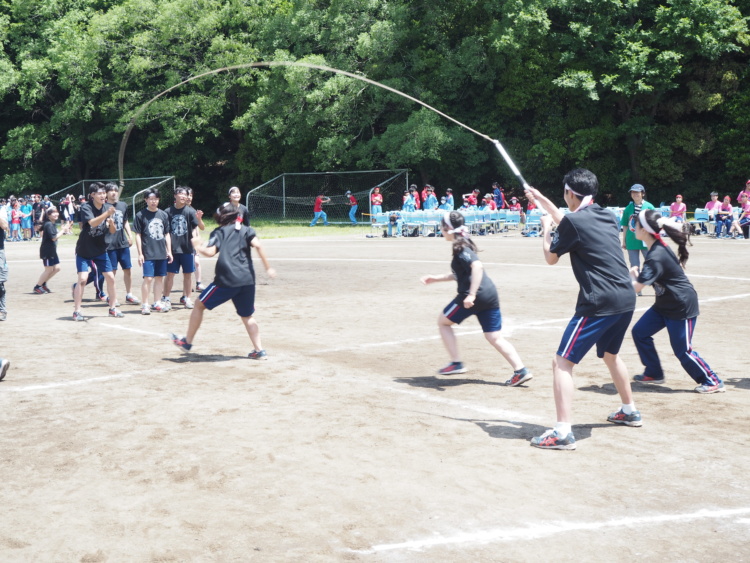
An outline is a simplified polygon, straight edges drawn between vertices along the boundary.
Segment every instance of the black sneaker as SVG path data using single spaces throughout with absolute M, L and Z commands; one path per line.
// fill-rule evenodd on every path
M 467 371 L 462 362 L 453 362 L 438 370 L 438 375 L 444 375 L 461 374 Z
M 504 383 L 508 386 L 517 386 L 522 384 L 534 378 L 531 372 L 525 367 L 520 370 L 516 371 L 510 379 Z
M 0 362 L 0 380 L 1 382 L 4 378 L 10 366 L 10 361 L 7 359 L 2 359 Z
M 188 352 L 191 350 L 192 347 L 193 346 L 186 341 L 186 337 L 182 336 L 178 336 L 172 333 L 170 336 L 172 343 L 183 351 Z
M 33 289 L 33 293 L 36 294 L 42 295 L 46 293 L 42 287 L 38 285 L 35 285 Z
M 566 437 L 562 437 L 555 429 L 550 429 L 540 436 L 532 438 L 530 442 L 531 446 L 543 449 L 570 450 L 576 450 L 576 445 L 574 435 L 570 432 Z
M 46 293 L 52 293 L 50 289 L 47 286 L 45 282 L 41 287 L 44 291 Z

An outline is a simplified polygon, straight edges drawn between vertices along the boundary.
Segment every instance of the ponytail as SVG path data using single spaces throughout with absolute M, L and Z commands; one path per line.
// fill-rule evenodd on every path
M 689 256 L 687 245 L 689 242 L 689 235 L 684 232 L 680 224 L 661 216 L 660 212 L 653 210 L 643 210 L 639 215 L 639 220 L 642 227 L 653 236 L 659 242 L 666 246 L 659 233 L 662 229 L 669 238 L 678 245 L 678 249 L 677 256 L 680 264 L 684 269 Z

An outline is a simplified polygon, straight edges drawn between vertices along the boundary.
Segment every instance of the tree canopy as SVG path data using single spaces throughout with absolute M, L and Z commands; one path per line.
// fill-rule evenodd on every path
M 116 177 L 118 149 L 124 129 L 138 108 L 160 92 L 192 76 L 221 67 L 263 60 L 307 61 L 357 73 L 406 93 L 503 142 L 530 183 L 557 188 L 564 172 L 577 165 L 593 169 L 612 203 L 624 203 L 631 183 L 645 183 L 652 200 L 670 200 L 676 190 L 699 203 L 710 190 L 733 193 L 750 173 L 748 83 L 748 2 L 717 0 L 432 0 L 46 0 L 3 0 L 0 4 L 0 194 L 29 191 L 48 193 L 82 178 Z M 283 172 L 395 168 L 411 168 L 419 182 L 460 189 L 488 185 L 493 179 L 518 187 L 491 144 L 411 101 L 347 77 L 294 66 L 237 70 L 195 80 L 154 102 L 140 118 L 128 144 L 125 166 L 129 177 L 172 174 L 204 193 L 223 193 L 230 183 L 249 188 Z

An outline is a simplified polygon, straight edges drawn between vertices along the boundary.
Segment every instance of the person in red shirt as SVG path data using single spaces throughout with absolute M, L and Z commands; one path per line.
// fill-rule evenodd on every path
M 517 198 L 512 196 L 511 201 L 511 202 L 509 206 L 509 210 L 514 211 L 522 211 L 522 207 Z
M 424 204 L 427 200 L 429 196 L 429 191 L 430 185 L 426 184 L 421 192 L 421 197 L 422 207 L 425 208 Z
M 480 189 L 475 189 L 470 193 L 462 196 L 465 203 L 468 203 L 469 206 L 477 206 L 479 194 L 480 194 Z
M 749 200 L 750 200 L 750 180 L 748 180 L 743 190 L 739 192 L 737 198 L 737 202 L 741 204 L 741 197 L 743 193 L 747 195 Z
M 374 216 L 377 214 L 382 213 L 382 209 L 383 197 L 380 191 L 380 187 L 378 186 L 373 189 L 373 193 L 371 195 L 371 209 L 372 221 L 375 222 Z
M 324 221 L 324 226 L 330 225 L 327 220 L 327 215 L 322 208 L 323 204 L 330 202 L 330 198 L 327 197 L 323 194 L 319 194 L 316 198 L 314 205 L 314 218 L 309 226 L 313 227 L 321 217 Z
M 729 234 L 731 236 L 733 232 L 737 232 L 736 238 L 746 238 L 743 233 L 746 229 L 742 229 L 750 224 L 750 200 L 747 194 L 741 192 L 740 197 L 740 214 L 737 220 L 733 221 Z
M 486 194 L 484 197 L 484 201 L 485 203 L 484 208 L 493 211 L 497 210 L 497 206 L 496 202 L 495 202 L 492 194 Z
M 348 205 L 350 206 L 349 217 L 350 220 L 353 225 L 357 225 L 356 213 L 358 208 L 358 204 L 356 199 L 350 191 L 346 191 L 344 195 L 348 197 Z

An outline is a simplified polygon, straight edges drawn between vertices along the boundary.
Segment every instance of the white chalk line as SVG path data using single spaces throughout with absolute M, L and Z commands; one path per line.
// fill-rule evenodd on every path
M 131 372 L 76 380 L 67 380 L 44 384 L 31 385 L 20 387 L 13 387 L 3 388 L 3 391 L 10 392 L 37 391 L 65 387 L 77 386 L 92 383 L 103 382 L 130 378 L 142 375 L 149 375 L 153 374 L 153 370 L 143 370 Z M 167 368 L 165 369 L 159 369 L 160 373 L 174 371 L 178 368 Z
M 582 531 L 595 531 L 608 528 L 619 528 L 695 520 L 727 518 L 750 513 L 750 508 L 714 510 L 702 509 L 694 512 L 681 514 L 664 514 L 648 516 L 624 518 L 600 522 L 575 522 L 541 523 L 525 527 L 501 528 L 477 532 L 463 532 L 451 537 L 440 537 L 389 544 L 376 545 L 366 550 L 349 550 L 354 553 L 371 554 L 385 551 L 404 550 L 421 550 L 438 546 L 453 545 L 472 543 L 486 543 L 506 541 L 521 541 L 541 538 L 569 532 Z

